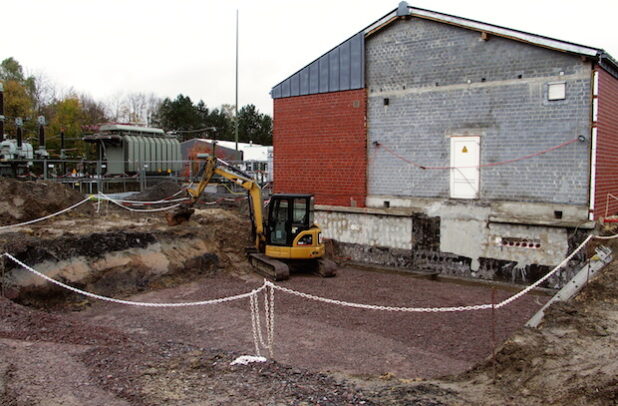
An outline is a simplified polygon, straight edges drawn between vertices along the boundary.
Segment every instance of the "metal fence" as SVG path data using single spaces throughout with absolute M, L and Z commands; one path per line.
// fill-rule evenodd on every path
M 163 181 L 173 181 L 179 184 L 188 183 L 199 181 L 200 171 L 203 161 L 199 160 L 164 161 L 153 163 L 138 163 L 134 166 L 141 169 L 137 171 L 116 175 L 107 175 L 107 165 L 127 163 L 120 161 L 116 162 L 85 160 L 73 160 L 45 159 L 21 161 L 17 160 L 0 162 L 0 176 L 22 179 L 55 181 L 69 185 L 83 193 L 112 193 L 134 191 L 141 191 L 148 187 Z M 260 186 L 267 185 L 269 178 L 268 170 L 258 169 L 249 163 L 241 161 L 227 162 L 252 176 Z M 154 170 L 150 168 L 176 168 L 164 170 Z

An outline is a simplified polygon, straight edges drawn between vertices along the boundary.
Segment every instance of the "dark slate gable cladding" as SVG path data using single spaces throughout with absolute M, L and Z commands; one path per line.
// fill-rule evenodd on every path
M 364 48 L 365 44 L 364 32 L 360 32 L 322 56 L 273 88 L 271 94 L 273 99 L 330 92 L 361 89 L 365 87 L 364 78 L 364 61 L 365 55 Z

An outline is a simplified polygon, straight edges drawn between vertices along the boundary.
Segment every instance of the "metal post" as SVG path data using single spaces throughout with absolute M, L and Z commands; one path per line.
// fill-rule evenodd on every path
M 3 85 L 4 84 L 0 83 L 0 142 L 4 140 L 4 118 L 5 120 L 4 113 L 4 100 L 3 89 Z
M 66 158 L 65 151 L 64 152 L 65 147 L 64 130 L 61 130 L 60 135 L 60 159 L 63 161 L 62 166 L 62 173 L 64 177 L 66 174 L 66 161 L 65 163 Z
M 495 384 L 496 378 L 496 326 L 495 311 L 496 295 L 496 291 L 495 287 L 492 287 L 491 301 L 492 305 L 491 312 L 491 325 L 492 323 L 491 332 L 492 358 L 493 374 L 493 381 Z
M 235 150 L 238 151 L 238 80 L 239 58 L 239 12 L 237 8 L 236 19 L 236 67 L 235 90 Z
M 101 178 L 102 168 L 102 164 L 101 160 L 99 160 L 97 161 L 96 170 L 97 193 L 101 191 Z M 92 193 L 92 181 L 91 184 L 91 192 L 89 193 Z

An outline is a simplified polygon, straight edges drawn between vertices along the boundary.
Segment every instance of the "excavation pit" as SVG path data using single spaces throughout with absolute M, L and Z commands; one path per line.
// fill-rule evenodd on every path
M 433 405 L 448 404 L 459 396 L 442 380 L 410 386 L 410 382 L 463 372 L 491 356 L 493 346 L 511 337 L 546 300 L 544 296 L 525 296 L 492 315 L 490 310 L 444 313 L 402 313 L 345 307 L 317 302 L 275 291 L 275 359 L 245 367 L 229 366 L 238 355 L 254 354 L 249 299 L 208 306 L 154 309 L 97 301 L 66 293 L 22 271 L 24 284 L 15 292 L 17 301 L 31 307 L 1 299 L 0 355 L 8 362 L 0 370 L 7 400 L 27 400 L 40 403 L 47 399 L 59 399 L 70 405 L 108 404 L 155 405 L 181 405 L 203 402 L 215 404 L 257 404 L 267 399 L 286 404 L 315 403 L 318 398 L 325 404 L 398 405 L 404 398 Z M 69 215 L 13 232 L 0 233 L 2 248 L 34 268 L 68 284 L 95 293 L 128 300 L 155 303 L 191 302 L 246 293 L 262 285 L 263 279 L 251 272 L 243 253 L 250 240 L 249 224 L 240 209 L 200 209 L 187 224 L 168 228 L 162 214 L 133 214 L 103 203 L 97 215 L 95 203 L 89 203 L 92 213 Z M 420 279 L 407 274 L 361 270 L 351 266 L 340 268 L 336 279 L 298 273 L 279 285 L 290 289 L 339 300 L 389 306 L 438 307 L 490 303 L 493 288 Z M 515 381 L 520 356 L 499 369 Z M 512 295 L 512 290 L 495 288 L 495 302 Z M 5 258 L 5 276 L 20 269 Z M 480 370 L 489 372 L 491 364 L 484 363 Z M 264 297 L 260 296 L 258 303 L 263 311 Z M 31 382 L 47 382 L 44 388 Z

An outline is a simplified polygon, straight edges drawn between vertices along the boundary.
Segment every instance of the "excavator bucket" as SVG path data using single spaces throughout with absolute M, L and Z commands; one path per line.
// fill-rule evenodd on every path
M 181 224 L 184 222 L 188 221 L 195 211 L 194 209 L 184 206 L 180 206 L 172 211 L 166 213 L 166 219 L 169 226 L 173 226 Z

